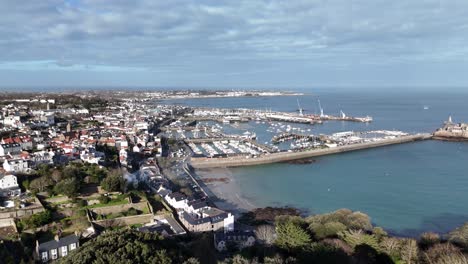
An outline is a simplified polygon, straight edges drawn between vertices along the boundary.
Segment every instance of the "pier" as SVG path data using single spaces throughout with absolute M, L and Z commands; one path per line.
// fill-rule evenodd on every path
M 379 141 L 353 144 L 328 148 L 324 148 L 301 151 L 293 152 L 284 152 L 265 154 L 254 157 L 245 157 L 217 158 L 199 158 L 191 157 L 191 163 L 192 167 L 197 168 L 229 167 L 258 165 L 281 162 L 300 159 L 334 154 L 380 147 L 386 146 L 430 139 L 432 138 L 432 134 L 425 134 L 408 135 L 389 139 L 384 139 Z

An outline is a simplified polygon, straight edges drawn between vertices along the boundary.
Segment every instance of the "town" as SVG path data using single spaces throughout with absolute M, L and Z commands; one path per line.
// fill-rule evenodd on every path
M 144 233 L 154 233 L 164 237 L 185 236 L 192 234 L 211 234 L 210 242 L 220 255 L 234 243 L 238 249 L 254 245 L 257 239 L 254 228 L 237 221 L 238 214 L 218 207 L 214 196 L 195 172 L 195 168 L 254 165 L 401 143 L 432 138 L 429 134 L 410 134 L 399 131 L 348 131 L 325 135 L 312 135 L 310 127 L 331 121 L 372 122 L 372 117 L 348 117 L 342 111 L 339 117 L 324 114 L 322 108 L 320 114 L 290 113 L 241 109 L 213 109 L 168 105 L 158 99 L 142 98 L 140 93 L 122 92 L 110 97 L 103 93 L 95 93 L 53 94 L 4 94 L 0 103 L 0 161 L 2 165 L 0 176 L 0 238 L 4 241 L 18 241 L 25 250 L 26 258 L 41 262 L 55 261 L 80 248 L 82 244 L 110 230 L 129 229 Z M 239 125 L 246 122 L 258 125 L 272 135 L 270 142 L 259 142 L 255 131 L 238 130 Z
M 160 128 L 173 121 L 173 116 L 185 109 L 178 107 L 162 107 L 151 108 L 137 100 L 108 100 L 88 98 L 77 95 L 51 99 L 44 95 L 25 99 L 5 99 L 1 101 L 1 132 L 0 156 L 2 167 L 0 177 L 0 239 L 34 238 L 34 243 L 25 246 L 30 248 L 31 258 L 45 262 L 61 258 L 80 247 L 81 243 L 109 229 L 128 227 L 144 232 L 156 232 L 165 236 L 183 235 L 187 232 L 222 232 L 224 238 L 234 233 L 234 215 L 217 208 L 201 190 L 195 181 L 180 183 L 174 177 L 176 170 L 184 170 L 180 157 L 172 158 L 181 151 L 172 153 L 174 142 L 159 136 Z M 246 230 L 246 239 L 252 233 Z

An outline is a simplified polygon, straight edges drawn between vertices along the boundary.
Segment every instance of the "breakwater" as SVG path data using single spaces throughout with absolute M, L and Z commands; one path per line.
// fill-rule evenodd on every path
M 248 166 L 266 164 L 307 158 L 327 155 L 372 148 L 423 140 L 432 139 L 432 134 L 417 134 L 412 135 L 402 136 L 395 138 L 384 139 L 379 141 L 353 144 L 328 148 L 316 149 L 293 152 L 284 152 L 265 154 L 255 157 L 242 156 L 240 157 L 216 158 L 200 158 L 191 157 L 191 165 L 195 168 L 231 167 L 244 166 Z

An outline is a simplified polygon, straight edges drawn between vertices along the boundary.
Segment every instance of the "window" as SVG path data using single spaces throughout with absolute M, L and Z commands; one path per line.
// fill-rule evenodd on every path
M 47 252 L 43 252 L 42 251 L 41 256 L 42 261 L 47 261 L 48 259 L 48 253 Z
M 71 245 L 70 243 L 70 250 L 72 250 L 76 249 L 76 243 L 72 243 Z
M 57 259 L 57 249 L 52 249 L 51 252 L 51 258 L 53 259 Z
M 67 246 L 60 247 L 62 248 L 62 256 L 66 256 L 68 251 L 67 248 Z

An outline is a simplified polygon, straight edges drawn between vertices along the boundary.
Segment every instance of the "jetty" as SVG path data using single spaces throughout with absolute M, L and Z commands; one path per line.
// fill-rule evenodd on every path
M 434 132 L 434 139 L 445 140 L 463 141 L 467 141 L 468 139 L 468 123 L 456 123 L 452 122 L 452 118 L 450 116 L 448 120 L 449 121 L 446 121 L 443 127 Z
M 333 147 L 318 148 L 309 150 L 299 151 L 268 153 L 256 156 L 257 157 L 245 156 L 241 156 L 222 158 L 192 157 L 190 162 L 192 167 L 197 168 L 231 167 L 244 166 L 248 166 L 265 164 L 281 162 L 328 155 L 367 149 L 412 142 L 431 139 L 433 134 L 425 133 L 408 135 L 392 138 L 388 138 L 373 142 L 366 142 Z

